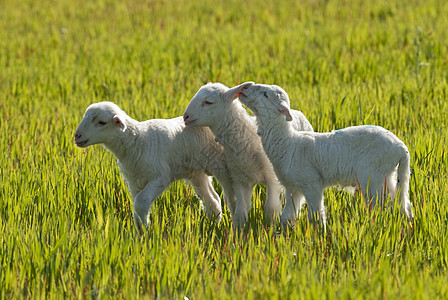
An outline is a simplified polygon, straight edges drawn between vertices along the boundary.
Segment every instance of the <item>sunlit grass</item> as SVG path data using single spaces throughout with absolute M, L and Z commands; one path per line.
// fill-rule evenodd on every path
M 191 1 L 92 1 L 81 4 L 74 1 L 18 1 L 4 0 L 0 12 L 0 231 L 0 298 L 154 298 L 301 298 L 305 299 L 372 298 L 446 298 L 448 253 L 447 224 L 448 161 L 447 156 L 447 47 L 448 5 L 443 1 L 227 1 L 223 2 Z M 408 145 L 411 157 L 410 199 L 414 206 L 415 224 L 413 231 L 395 206 L 390 203 L 369 213 L 361 199 L 332 187 L 325 192 L 328 220 L 326 233 L 308 222 L 304 212 L 292 229 L 266 225 L 263 216 L 264 188 L 255 187 L 253 208 L 244 231 L 235 234 L 229 213 L 225 207 L 222 223 L 218 224 L 206 218 L 191 187 L 181 181 L 173 184 L 156 202 L 151 212 L 151 226 L 142 238 L 135 233 L 132 215 L 132 201 L 112 155 L 99 146 L 77 149 L 71 139 L 86 107 L 93 102 L 107 100 L 115 102 L 136 119 L 168 118 L 180 115 L 199 87 L 207 81 L 219 81 L 229 86 L 248 80 L 282 86 L 290 95 L 292 107 L 303 111 L 317 131 L 327 131 L 352 125 L 375 124 L 388 128 Z

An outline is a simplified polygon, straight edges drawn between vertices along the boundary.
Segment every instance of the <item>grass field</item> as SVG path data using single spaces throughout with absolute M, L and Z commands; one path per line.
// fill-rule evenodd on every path
M 231 1 L 180 0 L 166 1 L 101 0 L 81 2 L 65 0 L 24 1 L 0 0 L 0 231 L 0 299 L 33 298 L 107 298 L 272 299 L 366 299 L 447 298 L 448 227 L 448 133 L 447 129 L 448 59 L 448 3 L 442 0 L 272 1 L 263 0 Z M 175 183 L 157 201 L 151 212 L 151 225 L 143 240 L 134 232 L 131 199 L 112 155 L 99 146 L 79 150 L 71 140 L 87 106 L 93 102 L 107 100 L 115 102 L 136 119 L 168 118 L 180 115 L 199 87 L 208 81 L 219 81 L 229 86 L 249 80 L 282 86 L 289 93 L 292 107 L 303 111 L 318 132 L 352 125 L 375 124 L 388 128 L 408 145 L 411 157 L 410 199 L 414 206 L 415 228 L 413 233 L 397 209 L 388 204 L 374 219 L 366 210 L 362 201 L 334 188 L 326 190 L 327 234 L 315 229 L 302 216 L 293 230 L 284 231 L 278 226 L 266 226 L 262 217 L 263 187 L 254 189 L 254 205 L 249 222 L 242 235 L 235 237 L 228 210 L 219 226 L 206 218 L 191 187 L 181 182 Z

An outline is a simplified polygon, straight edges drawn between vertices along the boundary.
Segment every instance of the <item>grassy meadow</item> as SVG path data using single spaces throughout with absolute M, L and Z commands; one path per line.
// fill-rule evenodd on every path
M 329 299 L 431 299 L 448 297 L 448 152 L 447 114 L 448 110 L 448 2 L 441 0 L 417 1 L 380 0 L 226 1 L 185 0 L 133 1 L 98 0 L 81 2 L 65 0 L 22 1 L 0 0 L 0 299 L 78 298 L 111 299 Z M 88 105 L 103 100 L 114 101 L 135 119 L 168 118 L 180 115 L 200 86 L 209 81 L 218 81 L 230 86 L 249 80 L 282 86 L 289 93 L 292 108 L 303 111 L 318 132 L 328 131 L 353 125 L 374 124 L 388 128 L 408 145 L 411 157 L 410 199 L 414 206 L 415 226 L 414 231 L 390 202 L 370 215 L 360 198 L 334 188 L 325 191 L 328 223 L 326 233 L 312 227 L 304 217 L 299 218 L 294 230 L 264 224 L 262 208 L 265 195 L 262 187 L 255 187 L 250 219 L 242 234 L 235 235 L 229 213 L 223 203 L 224 217 L 220 225 L 206 218 L 191 187 L 181 181 L 173 184 L 156 202 L 151 212 L 151 225 L 143 239 L 134 230 L 131 199 L 113 156 L 99 145 L 81 149 L 74 146 L 73 135 Z

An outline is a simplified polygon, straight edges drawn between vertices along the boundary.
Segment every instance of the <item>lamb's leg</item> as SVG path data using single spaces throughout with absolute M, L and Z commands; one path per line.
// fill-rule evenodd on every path
M 386 182 L 389 195 L 390 193 L 391 199 L 395 200 L 398 195 L 400 195 L 401 206 L 401 210 L 403 214 L 405 214 L 412 225 L 413 227 L 413 218 L 414 218 L 412 210 L 412 205 L 409 200 L 408 192 L 409 188 L 409 186 L 408 182 L 405 186 L 405 190 L 403 192 L 403 188 L 399 188 L 398 180 L 396 172 L 393 173 L 387 177 L 387 181 Z
M 310 223 L 315 223 L 319 219 L 319 225 L 324 228 L 324 231 L 326 231 L 326 216 L 324 203 L 323 190 L 321 189 L 316 189 L 314 190 L 309 190 L 304 193 L 307 202 L 308 208 L 308 218 Z
M 276 180 L 275 182 L 271 182 L 266 185 L 266 189 L 267 193 L 266 201 L 264 207 L 264 211 L 265 217 L 268 222 L 273 222 L 277 220 L 280 216 L 282 207 L 281 205 L 280 194 L 281 196 L 282 187 Z
M 385 195 L 387 183 L 387 177 L 382 175 L 373 173 L 369 175 L 362 185 L 363 194 L 365 198 L 366 204 L 369 212 L 373 209 L 379 200 L 381 207 L 383 207 L 383 202 L 385 199 Z
M 170 182 L 168 178 L 164 177 L 159 177 L 154 180 L 148 182 L 144 189 L 138 193 L 134 199 L 134 214 L 133 214 L 136 227 L 139 233 L 142 234 L 144 227 L 148 226 L 149 220 L 149 215 L 151 207 L 154 201 L 168 186 Z
M 286 190 L 285 192 L 286 198 L 286 203 L 281 216 L 281 223 L 282 223 L 284 227 L 289 226 L 293 226 L 295 223 L 297 215 L 305 201 L 304 195 L 301 192 L 297 191 L 291 192 L 290 190 Z
M 191 182 L 195 191 L 200 198 L 203 199 L 203 208 L 206 215 L 212 219 L 216 219 L 219 223 L 222 217 L 221 214 L 221 201 L 218 195 L 215 191 L 212 184 L 210 177 L 203 173 L 202 173 L 190 178 L 190 182 Z
M 223 196 L 225 203 L 231 214 L 233 216 L 235 212 L 236 205 L 236 201 L 234 189 L 233 182 L 229 173 L 227 170 L 222 170 L 222 169 L 213 173 L 213 174 L 221 185 L 223 190 Z
M 397 173 L 395 169 L 392 173 L 387 176 L 386 181 L 387 191 L 390 196 L 391 199 L 393 199 L 396 197 L 397 191 Z
M 402 213 L 405 214 L 412 226 L 413 228 L 414 224 L 414 217 L 412 209 L 412 205 L 407 195 L 403 196 L 401 196 L 401 193 L 403 193 L 403 191 L 400 191 L 400 198 L 402 198 L 403 199 L 401 204 L 402 206 Z
M 251 207 L 251 198 L 253 187 L 249 187 L 238 182 L 235 186 L 235 192 L 237 201 L 236 202 L 235 214 L 233 215 L 233 219 L 234 223 L 237 228 L 242 228 L 246 222 L 248 218 L 248 214 Z

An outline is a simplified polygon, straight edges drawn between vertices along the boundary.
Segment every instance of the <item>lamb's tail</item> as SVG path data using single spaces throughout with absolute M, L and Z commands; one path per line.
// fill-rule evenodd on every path
M 409 200 L 409 191 L 410 169 L 410 157 L 409 152 L 406 148 L 399 162 L 397 173 L 397 181 L 398 179 L 397 187 L 397 191 L 400 196 L 400 202 L 402 206 L 402 211 L 407 217 L 409 221 L 413 222 L 413 218 L 414 218 L 412 210 L 412 206 Z

